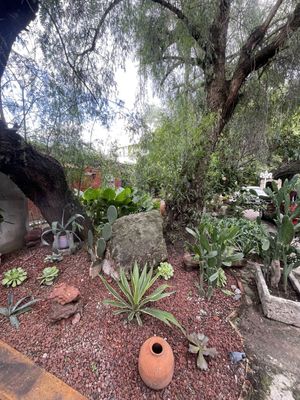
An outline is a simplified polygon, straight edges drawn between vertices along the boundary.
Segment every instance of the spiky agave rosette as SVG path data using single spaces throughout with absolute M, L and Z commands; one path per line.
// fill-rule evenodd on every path
M 19 267 L 18 268 L 14 268 L 5 272 L 4 273 L 4 277 L 2 281 L 2 285 L 9 287 L 10 286 L 15 287 L 23 283 L 27 278 L 27 273 L 23 268 Z

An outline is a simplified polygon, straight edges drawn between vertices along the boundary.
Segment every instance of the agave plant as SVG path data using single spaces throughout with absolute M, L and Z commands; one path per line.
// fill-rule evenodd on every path
M 59 273 L 59 269 L 55 266 L 51 267 L 47 267 L 43 269 L 42 276 L 38 277 L 39 280 L 41 280 L 40 284 L 43 285 L 43 284 L 48 286 L 52 285 L 54 281 L 57 277 Z
M 202 333 L 193 333 L 189 335 L 186 336 L 189 342 L 189 352 L 196 354 L 198 354 L 197 359 L 197 367 L 202 370 L 208 370 L 208 365 L 206 359 L 203 357 L 206 356 L 215 357 L 217 354 L 217 350 L 214 348 L 208 348 L 207 345 L 209 338 Z
M 23 283 L 27 278 L 27 273 L 23 268 L 19 267 L 18 268 L 14 268 L 4 272 L 4 277 L 2 281 L 2 285 L 9 287 L 10 286 L 15 287 Z
M 147 314 L 160 320 L 169 326 L 172 324 L 179 328 L 183 333 L 184 331 L 181 325 L 171 313 L 155 308 L 148 307 L 148 303 L 152 303 L 169 296 L 175 292 L 164 292 L 170 286 L 166 284 L 161 285 L 150 294 L 146 295 L 146 294 L 153 285 L 160 275 L 157 274 L 153 276 L 153 267 L 147 273 L 147 265 L 145 265 L 141 274 L 137 263 L 135 263 L 130 275 L 130 284 L 123 269 L 120 270 L 120 281 L 116 281 L 121 293 L 120 295 L 111 285 L 110 286 L 103 276 L 100 277 L 106 288 L 115 299 L 116 300 L 104 299 L 104 304 L 109 305 L 117 309 L 113 314 L 127 314 L 128 321 L 132 321 L 135 317 L 140 327 L 142 324 L 141 314 Z
M 15 305 L 13 303 L 13 294 L 9 292 L 8 297 L 8 306 L 6 307 L 0 307 L 0 314 L 9 318 L 10 323 L 14 328 L 18 329 L 19 327 L 19 321 L 17 317 L 21 314 L 27 312 L 31 311 L 31 306 L 35 304 L 35 303 L 39 301 L 39 299 L 35 299 L 31 296 L 28 296 L 24 297 L 17 301 Z M 25 302 L 26 299 L 30 299 L 29 301 Z

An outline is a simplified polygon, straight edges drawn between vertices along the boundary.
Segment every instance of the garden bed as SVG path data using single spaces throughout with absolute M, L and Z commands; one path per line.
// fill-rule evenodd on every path
M 169 399 L 238 400 L 245 375 L 244 364 L 231 364 L 228 355 L 229 351 L 243 351 L 242 339 L 225 318 L 239 306 L 239 302 L 217 290 L 210 302 L 199 298 L 195 283 L 197 279 L 197 271 L 187 273 L 182 269 L 182 256 L 169 247 L 169 260 L 174 266 L 174 277 L 168 282 L 176 290 L 176 294 L 159 302 L 157 306 L 173 313 L 176 317 L 189 332 L 204 332 L 209 338 L 209 346 L 216 347 L 219 353 L 217 357 L 209 361 L 209 371 L 205 372 L 199 371 L 196 367 L 195 355 L 188 353 L 188 343 L 179 330 L 168 327 L 159 321 L 145 317 L 143 327 L 125 322 L 121 316 L 114 316 L 110 307 L 104 306 L 101 301 L 109 296 L 100 279 L 96 278 L 92 280 L 88 277 L 89 263 L 88 255 L 82 250 L 59 263 L 60 274 L 57 283 L 65 282 L 75 285 L 80 290 L 84 306 L 83 316 L 77 325 L 73 325 L 68 320 L 53 324 L 49 320 L 50 304 L 46 299 L 52 287 L 40 287 L 37 278 L 45 266 L 43 259 L 50 251 L 46 248 L 23 250 L 4 259 L 0 268 L 0 272 L 19 266 L 27 270 L 29 279 L 14 290 L 15 300 L 30 294 L 43 300 L 34 306 L 32 312 L 20 316 L 20 331 L 14 330 L 6 319 L 0 315 L 0 338 L 29 357 L 40 366 L 55 375 L 90 399 L 111 400 Z M 175 372 L 171 384 L 163 391 L 155 392 L 147 388 L 138 375 L 137 362 L 140 347 L 144 341 L 152 335 L 158 335 L 167 339 L 173 349 L 175 358 Z M 6 305 L 8 289 L 0 287 L 0 306 Z M 228 276 L 227 288 L 236 283 L 232 277 Z

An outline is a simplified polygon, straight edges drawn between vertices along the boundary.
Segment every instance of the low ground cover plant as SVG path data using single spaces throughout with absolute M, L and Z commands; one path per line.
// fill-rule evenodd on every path
M 59 269 L 55 266 L 51 266 L 53 267 L 48 267 L 44 268 L 41 276 L 37 278 L 40 280 L 40 285 L 42 285 L 51 286 L 54 282 L 54 280 L 58 277 L 59 273 Z
M 22 284 L 27 278 L 27 273 L 23 268 L 19 267 L 17 267 L 4 272 L 4 276 L 2 280 L 2 285 L 7 287 L 12 286 L 10 287 L 15 287 Z

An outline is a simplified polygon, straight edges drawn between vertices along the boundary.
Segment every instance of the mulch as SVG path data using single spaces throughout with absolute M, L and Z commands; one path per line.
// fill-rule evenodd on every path
M 238 400 L 245 377 L 245 364 L 231 364 L 228 354 L 231 351 L 243 351 L 242 339 L 226 318 L 240 306 L 239 302 L 217 290 L 210 301 L 200 298 L 195 284 L 197 280 L 197 271 L 187 272 L 183 269 L 181 253 L 169 246 L 169 260 L 174 268 L 174 276 L 168 282 L 177 293 L 158 302 L 155 306 L 172 312 L 188 332 L 202 332 L 209 337 L 209 347 L 216 347 L 219 355 L 209 361 L 209 371 L 204 372 L 197 369 L 195 355 L 188 352 L 188 344 L 181 332 L 147 316 L 143 318 L 144 325 L 140 327 L 134 323 L 129 323 L 121 316 L 114 316 L 110 307 L 103 305 L 103 300 L 109 296 L 101 280 L 97 277 L 91 281 L 88 274 L 90 261 L 87 254 L 83 249 L 57 264 L 60 274 L 57 283 L 67 282 L 79 288 L 84 306 L 83 316 L 77 325 L 72 325 L 68 319 L 54 324 L 50 320 L 50 302 L 47 298 L 52 287 L 41 287 L 37 279 L 44 267 L 44 258 L 49 252 L 49 248 L 25 249 L 2 258 L 0 273 L 14 267 L 23 267 L 28 273 L 28 280 L 13 290 L 15 301 L 24 296 L 31 294 L 43 300 L 36 304 L 31 312 L 19 316 L 20 328 L 17 332 L 4 317 L 0 316 L 0 336 L 2 340 L 29 357 L 40 366 L 55 375 L 90 399 L 109 400 L 157 400 Z M 139 350 L 143 342 L 153 335 L 161 336 L 167 340 L 173 349 L 175 360 L 175 370 L 172 382 L 166 389 L 156 392 L 146 387 L 139 376 L 137 365 Z M 0 306 L 6 305 L 9 288 L 0 287 Z M 236 283 L 233 277 L 228 275 L 227 288 Z

